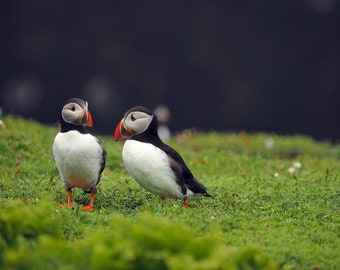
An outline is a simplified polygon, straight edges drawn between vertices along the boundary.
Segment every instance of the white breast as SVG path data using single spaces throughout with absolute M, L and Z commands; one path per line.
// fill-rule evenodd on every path
M 54 158 L 58 168 L 60 175 L 66 186 L 73 186 L 85 189 L 92 187 L 94 187 L 98 179 L 100 169 L 102 160 L 102 150 L 95 137 L 89 134 L 82 134 L 76 131 L 71 131 L 64 133 L 58 133 L 55 138 L 52 150 Z
M 169 165 L 168 155 L 160 149 L 149 143 L 145 143 L 133 140 L 127 140 L 124 145 L 122 155 L 124 163 L 128 171 L 135 180 L 143 187 L 151 193 L 158 194 L 162 197 L 169 197 L 182 198 L 184 197 L 179 186 L 176 184 L 176 177 Z

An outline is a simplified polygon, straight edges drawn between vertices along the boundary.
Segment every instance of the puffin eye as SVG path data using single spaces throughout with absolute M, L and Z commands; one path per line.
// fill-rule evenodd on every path
M 75 105 L 73 105 L 71 109 L 73 111 L 75 111 Z
M 136 119 L 133 115 L 132 113 L 131 116 L 131 120 L 133 121 L 137 120 Z

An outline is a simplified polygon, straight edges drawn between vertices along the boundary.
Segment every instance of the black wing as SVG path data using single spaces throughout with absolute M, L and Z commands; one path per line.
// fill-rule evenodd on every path
M 98 173 L 98 177 L 96 185 L 98 185 L 100 181 L 101 175 L 105 167 L 106 161 L 106 157 L 107 153 L 100 139 L 96 138 L 97 141 L 99 145 L 102 150 L 102 156 L 101 165 L 100 169 Z
M 169 155 L 170 165 L 172 169 L 175 173 L 176 174 L 178 183 L 181 187 L 183 194 L 187 194 L 187 188 L 194 192 L 194 193 L 198 193 L 203 195 L 206 196 L 212 196 L 206 192 L 206 187 L 197 180 L 193 175 L 183 159 L 179 154 L 179 153 L 169 146 L 163 143 L 162 142 L 159 146 L 165 153 Z

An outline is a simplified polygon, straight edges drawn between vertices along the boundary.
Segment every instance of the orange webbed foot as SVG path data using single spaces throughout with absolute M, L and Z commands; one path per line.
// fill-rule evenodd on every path
M 61 208 L 65 207 L 69 207 L 73 208 L 73 206 L 74 208 L 73 203 L 63 203 L 59 204 L 60 209 Z
M 85 211 L 89 212 L 93 212 L 94 210 L 94 209 L 93 205 L 86 205 L 84 206 L 83 206 L 82 210 Z
M 83 206 L 82 210 L 84 211 L 93 212 L 94 210 L 93 203 L 94 205 L 94 200 L 96 195 L 95 193 L 91 193 L 90 203 L 87 205 Z
M 67 203 L 63 203 L 59 205 L 60 208 L 65 207 L 72 207 L 73 209 L 72 196 L 72 190 L 68 190 L 68 199 Z
M 184 208 L 188 208 L 189 200 L 187 198 L 183 200 L 183 206 Z

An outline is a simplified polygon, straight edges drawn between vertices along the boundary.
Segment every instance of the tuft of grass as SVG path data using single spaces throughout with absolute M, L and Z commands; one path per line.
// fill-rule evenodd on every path
M 215 132 L 196 134 L 184 132 L 173 137 L 170 143 L 182 156 L 196 177 L 207 186 L 213 198 L 198 197 L 191 200 L 188 209 L 183 209 L 181 201 L 169 200 L 162 202 L 155 196 L 142 189 L 128 174 L 123 166 L 121 157 L 122 143 L 115 143 L 110 136 L 100 136 L 108 153 L 107 162 L 95 202 L 95 211 L 91 213 L 81 211 L 81 204 L 88 204 L 89 196 L 76 188 L 74 193 L 75 209 L 58 208 L 59 203 L 65 201 L 67 197 L 51 154 L 51 146 L 58 130 L 58 126 L 44 126 L 34 121 L 6 115 L 3 119 L 7 129 L 0 129 L 0 269 L 7 269 L 43 269 L 162 269 L 336 269 L 340 263 L 338 248 L 340 244 L 340 182 L 339 178 L 340 146 L 323 142 L 317 142 L 306 136 L 279 136 L 274 134 L 220 133 Z

